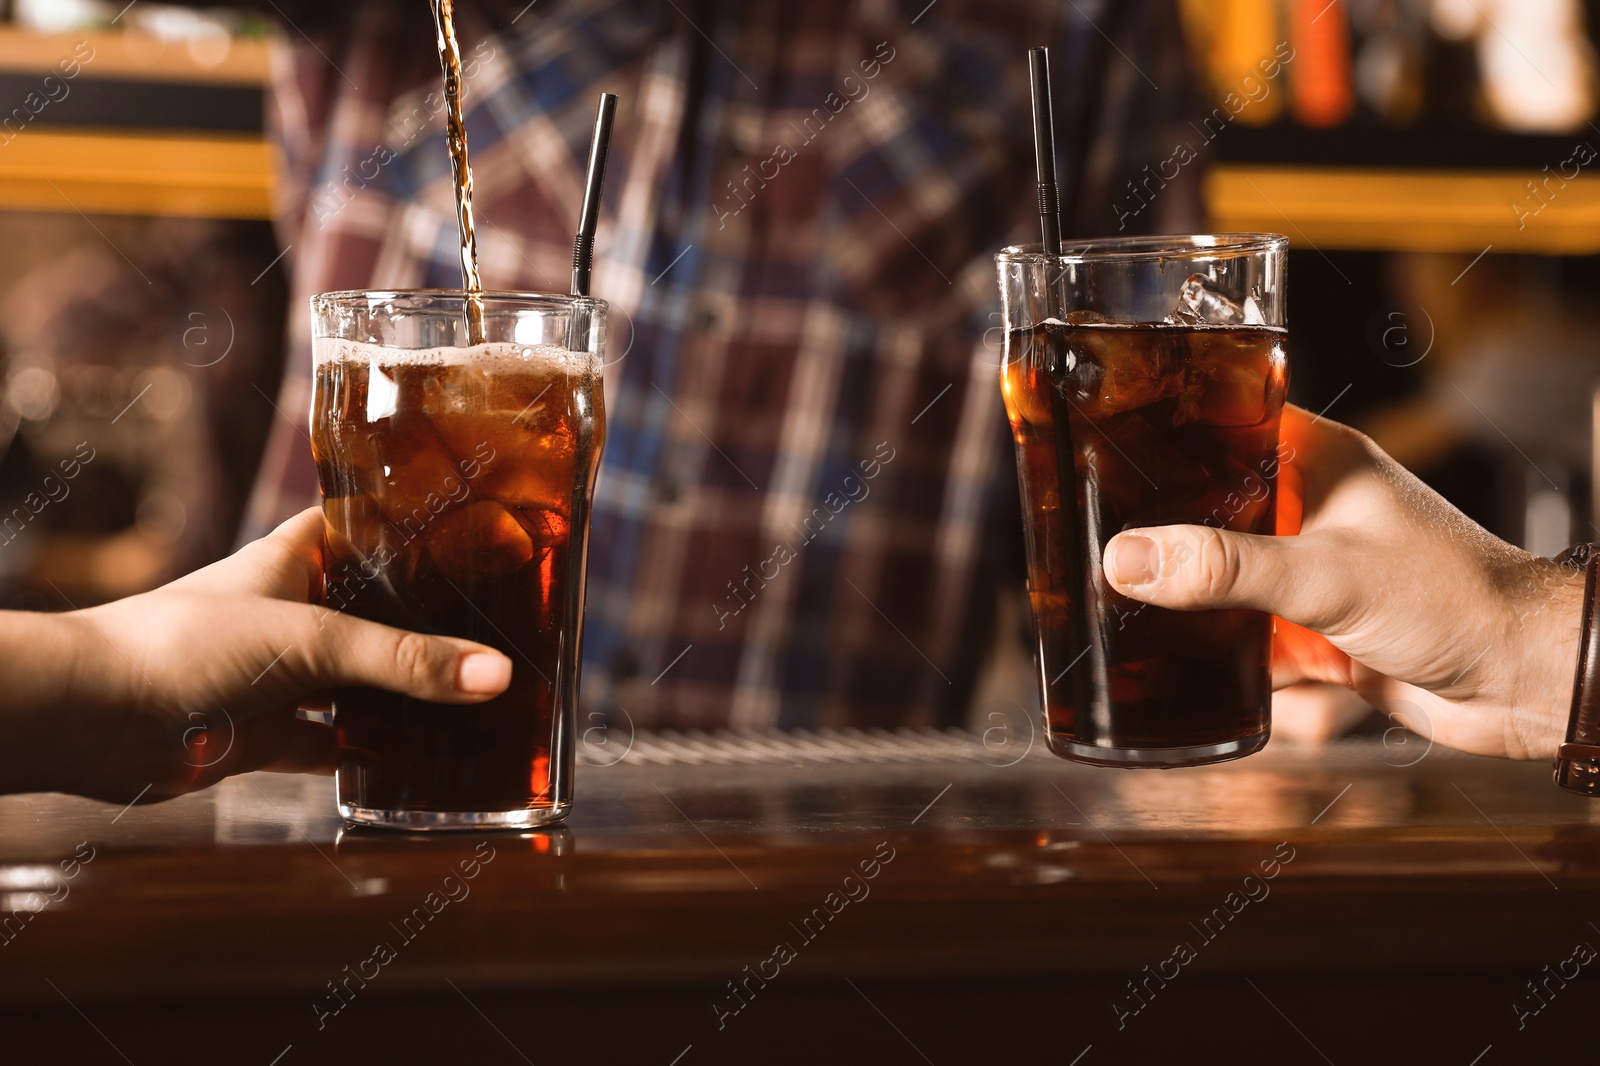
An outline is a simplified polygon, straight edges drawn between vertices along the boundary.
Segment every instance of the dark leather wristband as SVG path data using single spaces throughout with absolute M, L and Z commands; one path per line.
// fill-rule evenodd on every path
M 1564 790 L 1589 797 L 1600 797 L 1600 628 L 1595 619 L 1597 573 L 1600 574 L 1600 553 L 1589 549 L 1581 556 L 1586 574 L 1582 623 L 1571 707 L 1565 741 L 1558 750 L 1554 773 L 1555 783 Z
M 1600 542 L 1584 542 L 1569 547 L 1554 557 L 1553 561 L 1559 566 L 1567 570 L 1575 572 L 1585 569 L 1591 558 L 1600 553 Z

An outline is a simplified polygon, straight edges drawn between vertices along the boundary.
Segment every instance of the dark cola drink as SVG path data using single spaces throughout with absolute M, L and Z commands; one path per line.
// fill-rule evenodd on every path
M 1055 752 L 1077 760 L 1123 766 L 1187 765 L 1246 755 L 1264 744 L 1270 727 L 1270 617 L 1251 611 L 1177 612 L 1140 604 L 1115 592 L 1103 578 L 1102 553 L 1109 540 L 1124 529 L 1167 524 L 1203 524 L 1256 535 L 1274 533 L 1280 414 L 1287 386 L 1286 331 L 1265 326 L 1188 324 L 1124 325 L 1093 321 L 1093 314 L 1080 323 L 1052 322 L 1010 332 L 1001 385 L 1017 449 L 1030 588 L 1050 745 Z
M 479 344 L 485 341 L 481 277 L 477 259 L 473 202 L 473 182 L 465 128 L 463 104 L 465 89 L 458 38 L 456 32 L 453 0 L 434 0 L 432 4 L 442 71 L 445 101 L 446 139 L 450 156 L 459 235 L 459 256 L 463 282 L 465 319 L 470 343 Z
M 398 628 L 470 639 L 497 648 L 513 660 L 513 682 L 504 694 L 477 705 L 440 705 L 374 689 L 342 691 L 334 700 L 340 809 L 353 820 L 420 828 L 441 825 L 531 825 L 560 818 L 570 804 L 572 764 L 571 721 L 576 698 L 587 510 L 604 434 L 598 358 L 552 345 L 483 344 L 457 348 L 410 350 L 318 337 L 312 421 L 313 437 L 328 533 L 324 601 L 331 607 Z

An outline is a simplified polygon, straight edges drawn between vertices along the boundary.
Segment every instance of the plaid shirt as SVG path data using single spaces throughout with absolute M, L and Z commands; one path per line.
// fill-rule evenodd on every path
M 1194 98 L 1171 1 L 809 0 L 805 4 L 559 0 L 466 3 L 460 11 L 481 269 L 489 288 L 564 291 L 597 93 L 620 93 L 592 290 L 611 304 L 606 377 L 607 441 L 593 511 L 583 672 L 585 707 L 654 727 L 917 725 L 960 723 L 991 636 L 996 588 L 1023 588 L 1013 461 L 997 386 L 999 323 L 993 252 L 1006 243 L 1037 238 L 1025 48 L 1051 43 L 1064 171 L 1083 175 L 1069 232 L 1115 232 L 1128 181 L 1170 155 Z M 342 28 L 287 30 L 276 82 L 275 121 L 286 152 L 281 235 L 292 265 L 292 346 L 277 426 L 251 508 L 254 533 L 317 498 L 304 421 L 311 386 L 307 296 L 330 289 L 461 285 L 432 26 L 418 0 L 406 6 L 367 2 Z M 1188 230 L 1198 218 L 1195 174 L 1184 173 L 1132 222 L 1140 231 Z

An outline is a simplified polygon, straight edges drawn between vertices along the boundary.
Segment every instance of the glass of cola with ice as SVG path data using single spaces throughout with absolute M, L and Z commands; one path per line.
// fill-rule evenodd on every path
M 1076 761 L 1124 767 L 1178 767 L 1222 761 L 1250 754 L 1265 745 L 1270 731 L 1270 616 L 1244 610 L 1180 612 L 1140 604 L 1111 589 L 1102 572 L 1102 551 L 1124 529 L 1167 524 L 1196 524 L 1255 534 L 1275 533 L 1280 414 L 1287 389 L 1286 238 L 1277 235 L 1229 234 L 1084 241 L 1047 256 L 1037 245 L 1009 247 L 996 256 L 1006 332 L 1000 384 L 1016 447 L 1038 674 L 1049 746 L 1057 754 Z
M 324 604 L 403 629 L 465 638 L 495 647 L 513 660 L 513 679 L 505 693 L 479 705 L 441 705 L 370 688 L 341 691 L 333 699 L 339 812 L 351 822 L 411 829 L 530 827 L 560 820 L 570 811 L 589 508 L 605 435 L 601 380 L 606 305 L 603 301 L 562 295 L 486 292 L 472 297 L 481 308 L 483 343 L 470 343 L 466 295 L 460 291 L 331 292 L 312 299 L 315 373 L 310 426 L 326 525 Z

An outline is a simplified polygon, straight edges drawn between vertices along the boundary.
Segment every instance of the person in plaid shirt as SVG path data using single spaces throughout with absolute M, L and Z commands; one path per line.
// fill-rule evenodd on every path
M 645 726 L 678 728 L 951 725 L 963 722 L 994 635 L 997 596 L 1023 594 L 1013 460 L 997 384 L 1000 333 L 993 253 L 1007 243 L 1037 239 L 1025 50 L 1051 44 L 1071 235 L 1192 230 L 1200 218 L 1194 166 L 1128 218 L 1129 182 L 1193 134 L 1184 119 L 1201 105 L 1187 68 L 1173 2 L 816 0 L 805 4 L 621 0 L 465 1 L 459 8 L 481 269 L 487 288 L 564 291 L 596 95 L 620 94 L 592 291 L 612 306 L 606 379 L 607 442 L 594 504 L 583 681 L 586 709 Z M 307 298 L 322 290 L 461 286 L 435 33 L 425 3 L 406 4 L 277 5 L 290 22 L 274 85 L 274 117 L 284 150 L 280 224 L 292 278 L 290 363 L 246 532 L 253 536 L 317 499 L 305 425 L 312 378 Z

